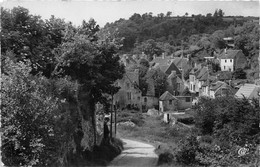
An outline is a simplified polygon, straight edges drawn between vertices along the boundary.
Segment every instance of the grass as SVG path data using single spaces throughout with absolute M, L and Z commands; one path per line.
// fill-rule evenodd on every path
M 155 146 L 156 150 L 155 149 L 156 154 L 161 155 L 159 154 L 168 153 L 173 154 L 175 149 L 177 149 L 178 145 L 178 142 L 190 133 L 191 129 L 178 123 L 174 125 L 167 124 L 162 121 L 164 117 L 160 116 L 154 117 L 143 114 L 138 113 L 136 116 L 134 112 L 129 112 L 125 111 L 121 113 L 119 117 L 125 116 L 127 118 L 119 118 L 122 120 L 127 120 L 128 122 L 128 118 L 135 116 L 135 120 L 140 120 L 136 122 L 142 122 L 142 124 L 133 127 L 120 125 L 119 127 L 118 125 L 118 136 L 120 137 L 132 139 L 149 143 Z M 174 163 L 176 162 L 172 162 L 168 165 L 173 166 L 171 165 L 177 166 L 179 165 Z M 162 166 L 166 165 L 168 164 L 162 164 Z

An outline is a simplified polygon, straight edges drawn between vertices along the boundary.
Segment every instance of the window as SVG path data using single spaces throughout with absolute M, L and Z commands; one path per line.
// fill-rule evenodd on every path
M 224 65 L 224 69 L 225 71 L 225 67 Z
M 190 97 L 186 97 L 186 102 L 190 102 L 190 100 L 191 102 Z
M 230 59 L 230 62 L 232 62 L 232 59 Z
M 147 98 L 145 96 L 144 101 L 145 102 L 147 102 Z
M 195 91 L 195 85 L 193 85 L 193 91 Z
M 228 60 L 225 60 L 225 64 L 227 61 Z
M 169 100 L 169 105 L 172 105 L 172 100 Z
M 127 99 L 130 100 L 131 100 L 131 92 L 127 92 Z

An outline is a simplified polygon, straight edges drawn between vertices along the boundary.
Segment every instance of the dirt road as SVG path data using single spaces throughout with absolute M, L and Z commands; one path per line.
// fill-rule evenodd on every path
M 136 141 L 126 139 L 122 139 L 124 143 L 124 148 L 123 152 L 110 163 L 109 167 L 116 166 L 121 166 L 125 167 L 129 166 L 142 167 L 149 167 L 156 166 L 158 158 L 158 156 L 154 153 L 154 149 L 156 149 L 151 145 Z

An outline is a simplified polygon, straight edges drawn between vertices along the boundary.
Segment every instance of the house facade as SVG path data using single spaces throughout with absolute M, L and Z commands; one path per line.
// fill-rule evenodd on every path
M 185 87 L 184 82 L 180 77 L 176 75 L 176 71 L 172 71 L 170 75 L 167 78 L 168 85 L 167 90 L 172 94 L 175 96 L 178 96 L 179 95 L 184 91 Z
M 176 111 L 177 109 L 177 98 L 172 95 L 172 94 L 167 91 L 164 93 L 163 93 L 159 99 L 159 111 L 163 112 L 170 111 Z
M 196 68 L 192 69 L 189 75 L 189 91 L 193 93 L 199 93 L 201 88 L 202 88 L 202 86 L 207 79 L 208 79 L 209 75 L 208 68 L 206 67 L 202 67 L 198 69 Z
M 192 104 L 192 97 L 190 96 L 173 96 L 170 92 L 166 91 L 164 94 L 163 93 L 159 99 L 159 110 L 162 112 L 171 112 L 180 110 L 184 110 L 190 108 L 191 108 Z
M 236 69 L 240 68 L 244 69 L 245 68 L 247 64 L 247 60 L 245 56 L 242 51 L 243 50 L 228 50 L 224 49 L 226 50 L 220 55 L 220 63 L 221 71 L 231 71 L 231 72 L 236 70 Z
M 123 78 L 120 80 L 116 81 L 116 83 L 115 84 L 120 87 L 120 89 L 114 96 L 114 103 L 118 105 L 119 108 L 124 108 L 128 105 L 134 106 L 139 108 L 140 110 L 141 108 L 141 98 L 142 98 L 140 89 L 138 88 L 139 82 L 139 71 L 137 70 L 133 71 L 126 71 Z
M 180 110 L 184 110 L 192 107 L 192 97 L 190 96 L 175 96 L 177 99 L 177 109 Z

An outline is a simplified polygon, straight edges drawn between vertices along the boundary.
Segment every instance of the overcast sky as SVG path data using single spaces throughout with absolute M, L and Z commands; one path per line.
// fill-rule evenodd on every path
M 239 16 L 237 15 L 246 16 L 259 16 L 260 12 L 258 0 L 250 1 L 191 1 L 183 1 L 170 0 L 166 1 L 152 0 L 120 0 L 112 2 L 111 0 L 106 0 L 110 2 L 107 2 L 99 0 L 95 1 L 83 0 L 68 0 L 69 2 L 54 0 L 55 1 L 42 0 L 15 0 L 7 1 L 9 0 L 2 2 L 2 6 L 6 8 L 11 8 L 15 6 L 21 6 L 29 9 L 30 13 L 42 16 L 43 19 L 48 19 L 52 15 L 57 16 L 55 17 L 63 18 L 67 21 L 71 21 L 75 25 L 80 25 L 83 19 L 88 20 L 91 18 L 94 18 L 100 26 L 104 26 L 108 22 L 113 22 L 121 18 L 129 18 L 132 14 L 137 13 L 141 14 L 151 12 L 155 15 L 161 13 L 165 14 L 168 10 L 172 12 L 174 16 L 180 15 L 181 16 L 185 14 L 186 12 L 190 15 L 195 14 L 202 14 L 213 13 L 217 9 L 222 9 L 226 15 Z

